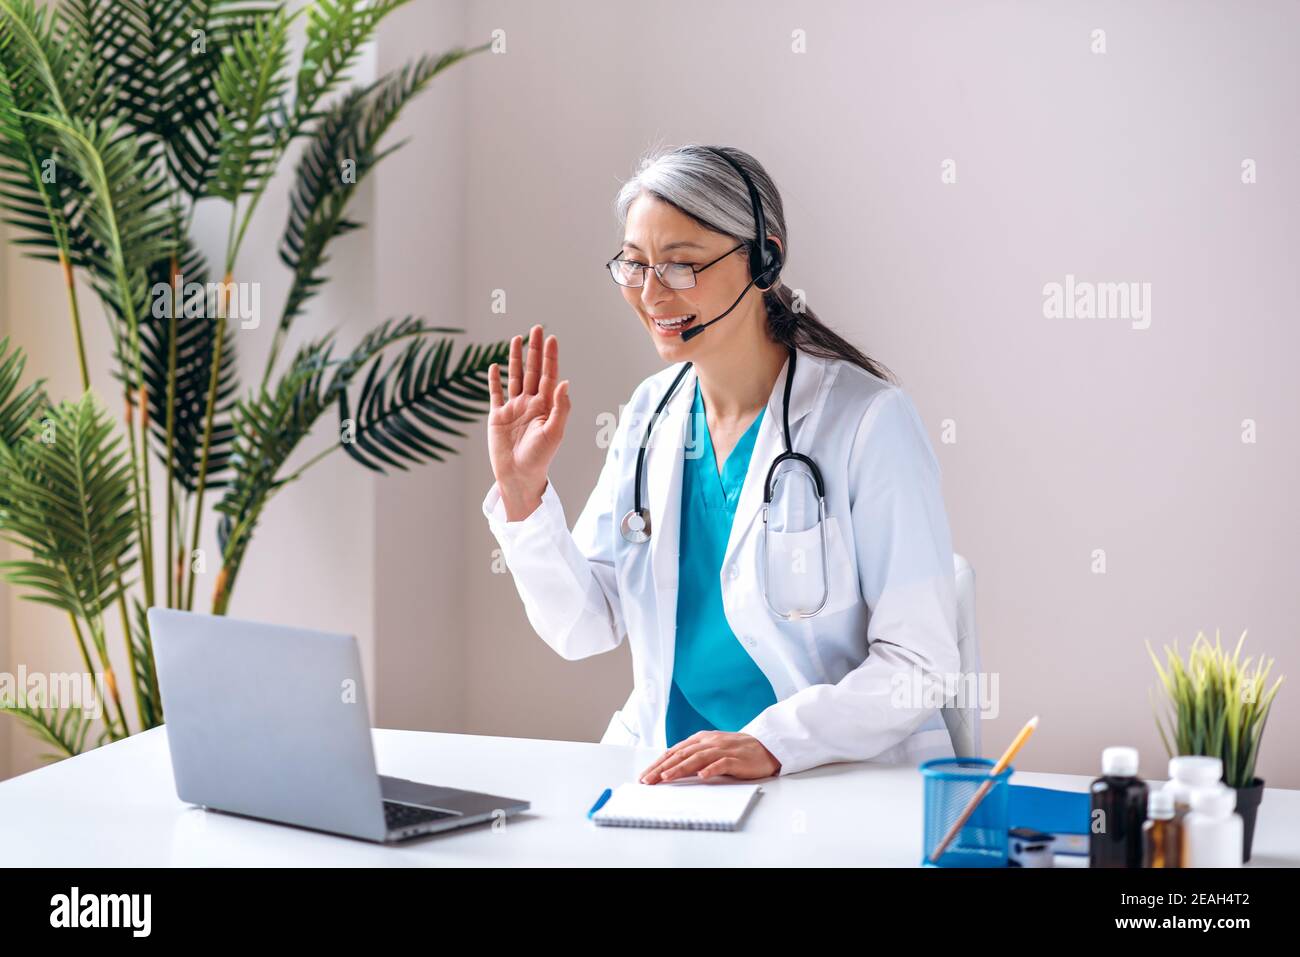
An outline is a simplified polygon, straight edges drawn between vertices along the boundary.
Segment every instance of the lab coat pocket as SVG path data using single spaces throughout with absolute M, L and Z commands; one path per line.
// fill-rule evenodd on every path
M 805 530 L 780 532 L 768 530 L 765 537 L 766 548 L 759 548 L 760 580 L 766 582 L 768 601 L 777 612 L 786 613 L 794 609 L 810 611 L 818 606 L 825 590 L 827 599 L 820 615 L 832 614 L 853 606 L 860 598 L 854 564 L 847 551 L 836 518 L 832 516 L 825 520 L 826 542 L 826 563 L 824 567 L 820 528 L 816 525 Z M 770 560 L 764 553 L 770 547 Z

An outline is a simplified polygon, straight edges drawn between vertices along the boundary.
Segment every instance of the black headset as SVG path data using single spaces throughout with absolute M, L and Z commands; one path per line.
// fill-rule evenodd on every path
M 703 148 L 711 151 L 731 165 L 746 185 L 751 201 L 756 227 L 755 243 L 749 244 L 749 262 L 751 275 L 754 279 L 754 286 L 765 291 L 777 285 L 783 264 L 783 256 L 779 244 L 767 236 L 765 218 L 760 195 L 752 179 L 737 161 L 721 149 L 709 146 Z

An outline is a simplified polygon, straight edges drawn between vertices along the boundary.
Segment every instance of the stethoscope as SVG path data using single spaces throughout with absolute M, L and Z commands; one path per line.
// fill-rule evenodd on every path
M 790 400 L 796 365 L 796 351 L 790 347 L 783 397 L 783 431 L 785 450 L 772 461 L 765 480 L 762 511 L 764 551 L 765 555 L 762 593 L 769 610 L 778 617 L 786 620 L 813 617 L 824 608 L 829 596 L 825 493 L 822 476 L 815 462 L 809 456 L 793 451 L 789 419 Z M 818 505 L 818 524 L 821 552 L 822 596 L 815 608 L 780 611 L 771 602 L 767 583 L 772 574 L 770 566 L 772 551 L 770 547 L 768 515 L 774 492 L 777 469 L 783 462 L 796 462 L 805 467 L 815 487 Z M 639 449 L 636 461 L 633 509 L 625 514 L 621 523 L 621 534 L 629 544 L 643 544 L 651 540 L 651 515 L 642 500 L 642 482 L 645 455 L 655 424 L 693 363 L 686 362 L 658 404 L 649 422 Z

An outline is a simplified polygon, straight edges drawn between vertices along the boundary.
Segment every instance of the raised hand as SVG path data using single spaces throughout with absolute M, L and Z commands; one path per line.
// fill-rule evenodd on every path
M 489 455 L 508 521 L 519 521 L 531 514 L 540 502 L 546 487 L 549 467 L 558 449 L 571 406 L 568 380 L 558 381 L 558 342 L 554 334 L 543 340 L 542 325 L 534 325 L 529 332 L 526 361 L 523 351 L 523 336 L 514 336 L 510 344 L 507 391 L 503 395 L 498 364 L 489 369 L 490 410 L 487 422 Z

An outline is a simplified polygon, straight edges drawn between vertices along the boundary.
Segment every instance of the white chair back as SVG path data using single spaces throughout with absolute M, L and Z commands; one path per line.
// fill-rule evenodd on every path
M 967 697 L 959 708 L 955 700 L 941 710 L 957 757 L 982 757 L 980 727 L 981 703 L 978 699 L 980 660 L 975 620 L 974 572 L 972 566 L 963 556 L 954 554 L 954 564 L 957 604 L 957 632 L 962 678 L 960 686 Z

